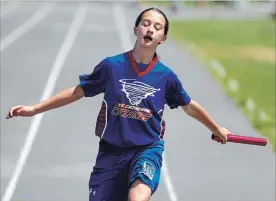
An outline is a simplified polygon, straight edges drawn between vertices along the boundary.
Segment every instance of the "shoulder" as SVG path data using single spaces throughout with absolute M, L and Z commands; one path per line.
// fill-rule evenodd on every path
M 175 72 L 167 65 L 162 62 L 163 61 L 158 60 L 158 70 L 162 72 L 168 80 L 170 78 L 176 76 Z
M 105 59 L 103 59 L 103 62 L 107 64 L 112 66 L 118 64 L 116 65 L 120 64 L 119 65 L 126 62 L 126 52 L 121 52 L 123 53 L 118 53 L 118 54 L 105 57 Z
M 171 87 L 178 87 L 182 85 L 181 81 L 180 81 L 178 76 L 174 70 L 172 69 L 167 65 L 159 61 L 158 64 L 159 62 L 159 68 L 162 69 L 164 77 L 165 86 L 167 89 L 171 89 Z
M 122 66 L 123 63 L 125 63 L 125 53 L 119 53 L 119 54 L 103 57 L 99 62 L 96 67 L 96 69 L 101 69 L 106 70 L 110 72 L 111 72 L 114 67 L 117 69 L 118 69 L 118 66 Z

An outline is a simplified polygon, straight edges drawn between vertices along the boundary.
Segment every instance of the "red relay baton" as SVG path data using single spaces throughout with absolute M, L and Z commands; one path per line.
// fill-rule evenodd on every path
M 247 136 L 235 135 L 229 134 L 227 137 L 227 142 L 239 143 L 244 144 L 256 145 L 261 146 L 266 146 L 267 144 L 267 140 L 263 138 L 251 137 Z M 212 140 L 214 140 L 218 142 L 220 142 L 221 141 L 219 137 L 218 137 L 213 134 L 212 135 Z

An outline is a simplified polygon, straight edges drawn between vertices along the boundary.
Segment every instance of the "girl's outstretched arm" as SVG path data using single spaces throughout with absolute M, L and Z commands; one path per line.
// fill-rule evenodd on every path
M 182 109 L 190 116 L 196 119 L 207 127 L 213 134 L 217 136 L 221 139 L 223 144 L 226 143 L 227 139 L 227 135 L 230 134 L 230 130 L 229 132 L 226 128 L 221 127 L 215 122 L 204 108 L 195 101 L 193 100 L 191 100 L 189 104 L 184 106 L 182 106 Z
M 10 118 L 19 116 L 28 117 L 47 111 L 67 105 L 80 99 L 84 96 L 84 93 L 82 88 L 78 85 L 61 91 L 55 95 L 46 100 L 45 100 L 40 103 L 33 105 L 29 106 L 19 105 L 15 106 L 10 109 L 6 119 L 10 119 Z

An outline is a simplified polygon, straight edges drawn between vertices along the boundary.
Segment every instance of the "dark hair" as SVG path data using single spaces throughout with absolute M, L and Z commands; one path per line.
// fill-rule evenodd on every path
M 154 7 L 150 7 L 152 8 L 149 8 L 141 12 L 138 16 L 135 23 L 135 27 L 139 27 L 138 26 L 142 19 L 144 13 L 148 12 L 146 11 L 151 11 L 151 10 L 159 12 L 164 17 L 166 22 L 164 31 L 164 35 L 167 35 L 169 28 L 169 23 L 168 19 L 164 13 L 159 9 Z
M 151 10 L 159 12 L 165 19 L 166 23 L 165 24 L 164 33 L 165 37 L 168 33 L 169 27 L 169 23 L 168 19 L 164 13 L 164 11 L 163 13 L 160 9 L 153 7 L 146 9 L 141 12 L 138 16 L 135 23 L 135 27 L 139 27 L 138 26 L 141 21 L 144 14 L 145 13 L 148 11 L 152 11 Z M 155 52 L 154 57 L 157 57 L 157 55 Z

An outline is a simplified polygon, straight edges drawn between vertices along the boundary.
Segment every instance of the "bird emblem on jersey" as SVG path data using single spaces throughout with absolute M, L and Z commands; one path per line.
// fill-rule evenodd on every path
M 122 91 L 125 92 L 127 98 L 128 98 L 131 105 L 135 105 L 138 106 L 142 100 L 143 99 L 147 98 L 149 96 L 154 96 L 154 94 L 156 91 L 160 91 L 160 89 L 156 89 L 142 82 L 137 81 L 134 79 L 120 79 L 122 80 L 118 80 L 122 83 Z

